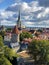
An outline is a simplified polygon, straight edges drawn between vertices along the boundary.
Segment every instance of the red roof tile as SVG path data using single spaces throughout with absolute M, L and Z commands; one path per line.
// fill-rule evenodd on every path
M 30 42 L 28 43 L 32 42 L 32 39 L 31 38 L 23 38 L 25 39 L 22 41 L 26 42 Z
M 16 26 L 15 26 L 12 32 L 12 33 L 19 34 L 20 32 Z

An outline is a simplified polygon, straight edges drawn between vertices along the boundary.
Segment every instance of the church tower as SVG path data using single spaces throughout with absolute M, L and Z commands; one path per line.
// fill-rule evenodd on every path
M 19 38 L 20 39 L 19 37 L 21 32 L 22 33 L 21 23 L 20 18 L 20 9 L 19 11 L 18 20 L 17 21 L 17 25 L 13 28 L 12 35 L 11 42 L 15 43 L 16 42 L 20 42 Z

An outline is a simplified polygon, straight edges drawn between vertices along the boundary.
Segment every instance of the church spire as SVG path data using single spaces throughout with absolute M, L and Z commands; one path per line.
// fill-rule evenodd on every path
M 20 28 L 21 28 L 21 24 L 20 15 L 20 9 L 19 12 L 17 23 L 17 27 Z

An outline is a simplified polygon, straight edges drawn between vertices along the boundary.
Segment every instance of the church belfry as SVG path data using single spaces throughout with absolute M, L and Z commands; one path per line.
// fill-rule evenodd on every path
M 17 27 L 21 29 L 21 25 L 20 14 L 20 9 L 19 12 L 17 23 Z

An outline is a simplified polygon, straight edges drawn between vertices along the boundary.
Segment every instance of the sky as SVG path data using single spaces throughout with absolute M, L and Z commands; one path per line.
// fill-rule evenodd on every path
M 0 0 L 0 25 L 12 26 L 17 24 L 16 23 L 18 18 L 19 13 L 19 9 L 20 9 L 21 15 L 21 21 L 23 26 L 32 27 L 36 27 L 34 26 L 38 27 L 36 26 L 41 27 L 49 27 L 49 0 Z

